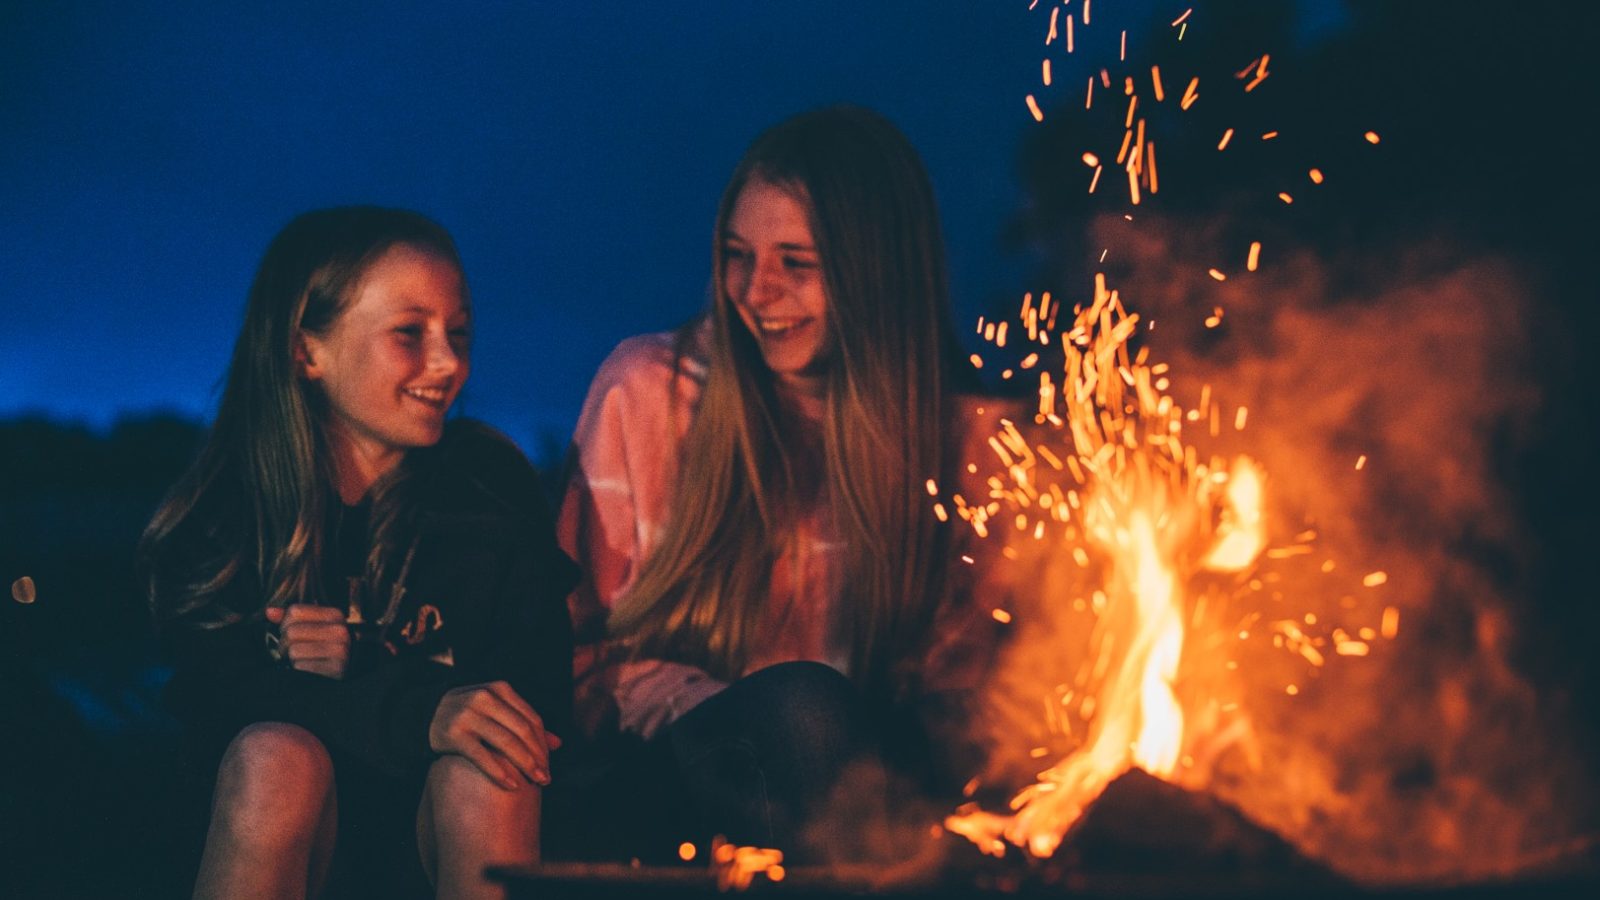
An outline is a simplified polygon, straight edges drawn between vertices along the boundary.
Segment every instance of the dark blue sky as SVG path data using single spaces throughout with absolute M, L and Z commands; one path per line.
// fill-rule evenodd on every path
M 902 125 L 926 156 L 944 209 L 960 321 L 970 321 L 991 294 L 1021 289 L 1025 261 L 1001 253 L 998 234 L 1020 201 L 1014 175 L 1018 138 L 1032 124 L 1021 98 L 1038 87 L 1046 16 L 1022 0 L 1007 2 L 687 2 L 644 4 L 584 2 L 389 5 L 265 2 L 253 10 L 208 2 L 8 4 L 0 14 L 0 247 L 0 418 L 30 411 L 102 426 L 123 414 L 164 408 L 209 417 L 254 266 L 274 230 L 299 210 L 338 203 L 371 202 L 416 208 L 437 217 L 459 238 L 477 303 L 479 338 L 466 409 L 508 431 L 531 451 L 540 432 L 565 441 L 589 379 L 609 348 L 628 334 L 671 327 L 700 306 L 706 280 L 710 225 L 720 187 L 744 146 L 761 127 L 800 109 L 841 100 L 877 107 Z M 1077 67 L 1113 62 L 1120 27 L 1136 42 L 1151 14 L 1181 13 L 1187 3 L 1102 3 L 1070 64 L 1056 51 L 1058 80 L 1078 81 Z
M 6 12 L 0 186 L 5 201 L 0 268 L 0 416 L 32 409 L 102 425 L 121 413 L 159 407 L 209 415 L 254 265 L 273 231 L 298 210 L 335 203 L 374 202 L 418 208 L 440 218 L 459 238 L 479 307 L 478 359 L 466 407 L 526 441 L 539 429 L 568 431 L 589 377 L 612 344 L 630 333 L 669 327 L 692 313 L 703 295 L 710 220 L 722 181 L 752 134 L 772 119 L 817 103 L 848 99 L 880 107 L 910 130 L 942 177 L 963 285 L 987 281 L 996 221 L 1013 203 L 1009 159 L 1023 110 L 1006 82 L 1037 66 L 1034 30 L 1020 11 L 963 3 L 941 12 L 920 4 L 754 3 L 416 4 L 384 12 L 320 3 L 267 3 L 252 13 L 209 3 L 45 4 Z

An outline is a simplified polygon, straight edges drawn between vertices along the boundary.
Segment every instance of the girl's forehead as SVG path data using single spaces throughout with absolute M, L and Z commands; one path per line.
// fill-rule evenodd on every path
M 751 181 L 740 191 L 728 219 L 727 228 L 747 238 L 762 237 L 801 240 L 809 243 L 810 229 L 810 204 L 780 186 L 760 181 Z
M 346 314 L 364 314 L 381 315 L 410 310 L 448 315 L 468 311 L 461 270 L 453 260 L 434 250 L 409 244 L 396 244 L 387 249 L 368 265 L 357 282 Z
M 812 206 L 810 194 L 805 184 L 797 178 L 769 176 L 758 169 L 749 176 L 741 187 L 739 194 L 740 198 L 754 189 L 780 194 L 808 209 Z

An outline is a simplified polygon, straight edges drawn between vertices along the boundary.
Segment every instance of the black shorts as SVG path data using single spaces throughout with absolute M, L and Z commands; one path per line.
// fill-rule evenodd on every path
M 327 897 L 426 898 L 434 896 L 421 861 L 416 835 L 418 810 L 425 787 L 426 770 L 401 778 L 386 775 L 330 749 L 334 764 L 338 809 L 338 828 L 333 866 L 329 877 Z

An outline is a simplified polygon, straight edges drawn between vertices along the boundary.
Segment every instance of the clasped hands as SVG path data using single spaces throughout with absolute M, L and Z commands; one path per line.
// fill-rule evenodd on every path
M 547 732 L 538 713 L 503 680 L 489 683 L 457 687 L 447 692 L 436 707 L 428 732 L 430 749 L 439 754 L 455 753 L 468 759 L 488 778 L 509 791 L 527 783 L 542 785 L 549 784 L 549 753 L 562 743 L 555 734 Z M 337 680 L 344 678 L 350 657 L 351 637 L 342 609 L 307 604 L 291 604 L 285 607 L 266 609 L 266 621 L 279 627 L 280 648 L 292 668 Z
M 343 611 L 334 607 L 300 603 L 280 607 L 268 607 L 265 611 L 267 622 L 278 626 L 280 652 L 293 668 L 337 680 L 344 677 L 350 659 L 351 635 Z

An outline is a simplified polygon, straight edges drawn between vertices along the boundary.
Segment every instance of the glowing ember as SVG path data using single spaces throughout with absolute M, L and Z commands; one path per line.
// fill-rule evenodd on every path
M 756 875 L 763 875 L 770 881 L 777 882 L 786 878 L 786 872 L 781 864 L 785 856 L 780 850 L 733 845 L 719 836 L 712 840 L 711 859 L 719 890 L 743 890 L 750 887 Z
M 1270 57 L 1270 53 L 1261 57 L 1234 76 L 1239 79 L 1251 77 L 1244 89 L 1246 93 L 1251 92 L 1265 80 L 1270 74 L 1267 67 Z M 1254 74 L 1251 78 L 1252 70 Z

